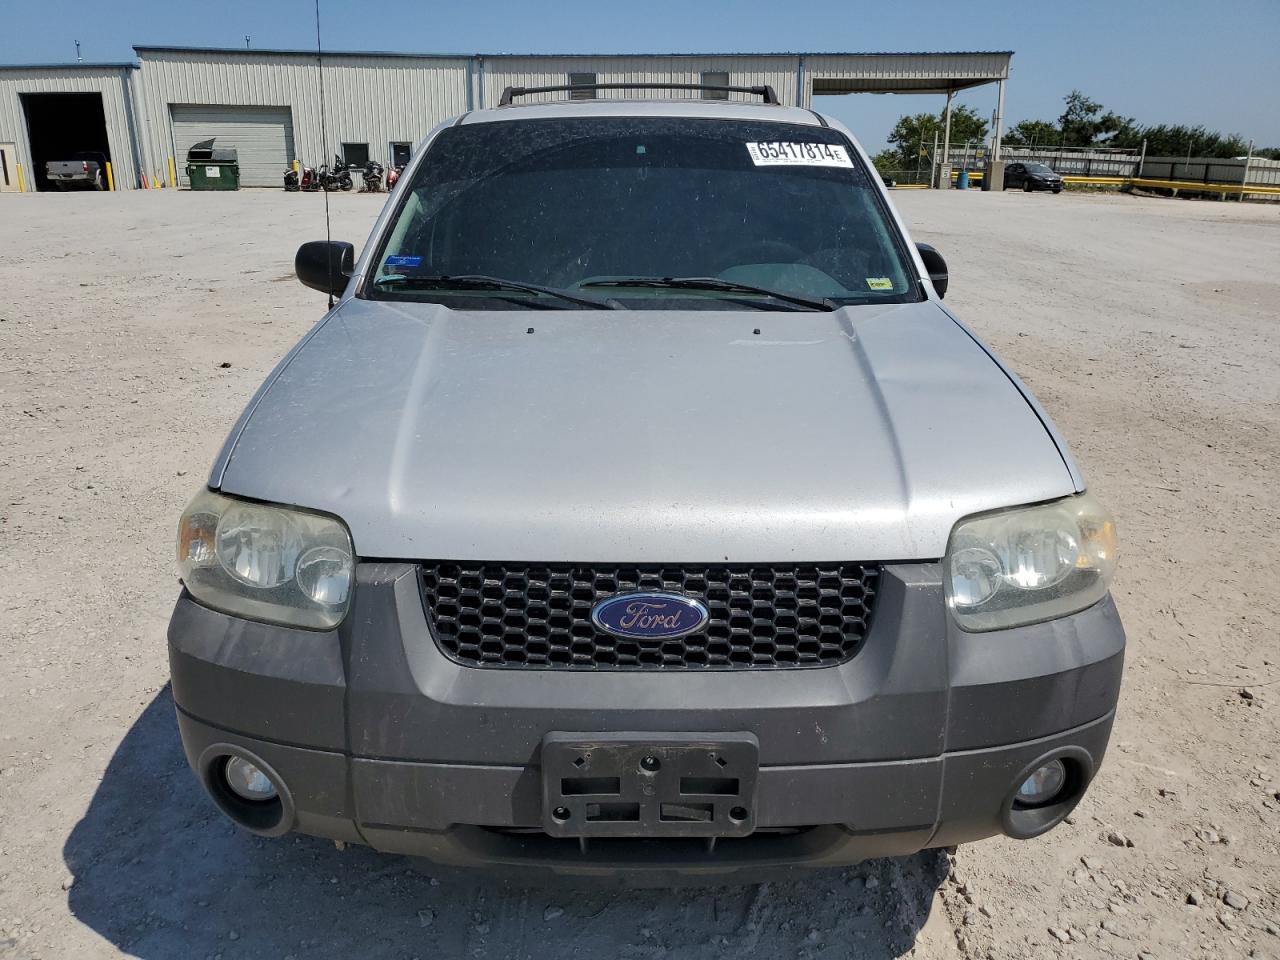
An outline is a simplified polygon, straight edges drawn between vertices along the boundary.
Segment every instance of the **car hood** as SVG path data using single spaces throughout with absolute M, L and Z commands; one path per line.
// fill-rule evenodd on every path
M 973 512 L 1054 498 L 1075 492 L 1063 455 L 1026 398 L 977 341 L 934 302 L 845 308 L 835 312 L 681 311 L 456 311 L 435 304 L 348 300 L 296 349 L 252 404 L 211 483 L 229 494 L 328 511 L 347 521 L 358 554 L 367 558 L 604 562 L 748 562 L 925 559 L 941 557 L 954 521 Z

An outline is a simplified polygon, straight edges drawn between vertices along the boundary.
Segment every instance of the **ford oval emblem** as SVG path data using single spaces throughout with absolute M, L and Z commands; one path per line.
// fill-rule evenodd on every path
M 611 596 L 596 603 L 592 610 L 592 621 L 599 629 L 617 636 L 635 639 L 668 639 L 684 636 L 702 629 L 710 618 L 705 606 L 698 600 L 676 594 L 652 592 L 635 592 Z

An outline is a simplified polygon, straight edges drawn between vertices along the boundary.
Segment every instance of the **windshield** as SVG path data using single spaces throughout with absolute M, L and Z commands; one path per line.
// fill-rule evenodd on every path
M 408 188 L 375 257 L 364 295 L 377 298 L 426 300 L 464 307 L 582 309 L 556 292 L 632 309 L 827 309 L 852 303 L 917 301 L 921 295 L 900 237 L 859 157 L 841 134 L 826 127 L 719 119 L 598 117 L 503 121 L 451 127 L 435 138 Z
M 1052 174 L 1053 172 L 1049 167 L 1042 163 L 1030 163 L 1026 165 L 1026 171 L 1035 174 Z

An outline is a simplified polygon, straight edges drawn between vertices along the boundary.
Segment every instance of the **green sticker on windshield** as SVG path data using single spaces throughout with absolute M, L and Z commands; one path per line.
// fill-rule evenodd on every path
M 875 290 L 892 290 L 894 286 L 892 279 L 887 277 L 875 277 L 873 278 L 866 278 L 866 282 L 869 288 Z

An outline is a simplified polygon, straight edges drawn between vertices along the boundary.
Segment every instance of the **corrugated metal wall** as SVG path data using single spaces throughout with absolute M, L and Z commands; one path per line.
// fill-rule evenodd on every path
M 806 71 L 811 79 L 823 80 L 850 91 L 941 89 L 947 86 L 962 86 L 1008 78 L 1011 54 L 1002 52 L 976 52 L 972 53 L 836 54 L 809 55 L 805 59 Z
M 1244 183 L 1246 162 L 1244 158 L 1212 158 L 1191 157 L 1189 163 L 1186 157 L 1147 156 L 1143 165 L 1142 174 L 1145 178 L 1223 183 Z M 1248 161 L 1248 184 L 1263 186 L 1280 186 L 1280 162 L 1254 157 Z
M 0 140 L 14 140 L 25 167 L 31 163 L 18 92 L 57 91 L 101 91 L 119 186 L 138 185 L 131 158 L 129 123 L 134 121 L 141 164 L 150 177 L 167 182 L 169 156 L 180 167 L 185 159 L 175 147 L 170 105 L 248 106 L 289 108 L 298 159 L 313 166 L 330 160 L 342 142 L 368 143 L 371 156 L 387 163 L 392 142 L 416 142 L 440 121 L 474 107 L 496 105 L 504 87 L 566 84 L 570 73 L 594 73 L 598 82 L 699 82 L 704 71 L 727 72 L 731 85 L 772 85 L 783 103 L 810 106 L 813 82 L 824 82 L 828 89 L 911 89 L 922 84 L 963 86 L 1008 77 L 1008 53 L 521 56 L 517 55 L 447 56 L 330 53 L 325 58 L 327 144 L 320 142 L 318 75 L 315 56 L 309 53 L 138 47 L 139 71 L 118 67 L 0 68 Z M 652 92 L 639 89 L 605 94 L 633 98 L 651 96 Z M 529 99 L 552 99 L 564 95 L 545 95 Z
M 244 186 L 280 187 L 284 171 L 296 156 L 291 111 L 286 107 L 183 105 L 173 104 L 170 109 L 176 152 L 182 160 L 175 162 L 177 184 L 182 187 L 189 184 L 185 159 L 190 148 L 202 141 L 213 139 L 215 149 L 236 149 L 240 184 Z
M 26 118 L 19 95 L 39 93 L 101 93 L 114 177 L 118 189 L 139 186 L 129 129 L 130 113 L 134 108 L 130 103 L 130 84 L 136 81 L 136 69 L 120 66 L 77 65 L 62 67 L 0 67 L 0 142 L 13 142 L 16 146 L 28 190 L 33 190 L 32 161 Z
M 175 155 L 170 119 L 170 103 L 291 107 L 297 156 L 303 163 L 315 166 L 330 160 L 341 142 L 368 142 L 371 156 L 386 164 L 391 142 L 417 142 L 441 120 L 467 110 L 467 58 L 396 57 L 329 55 L 324 63 L 327 144 L 320 144 L 318 75 L 315 55 L 263 53 L 160 51 L 139 48 L 145 105 L 140 121 L 149 168 L 165 172 L 169 155 L 180 165 L 186 158 Z
M 542 86 L 567 84 L 569 73 L 595 73 L 598 83 L 639 83 L 650 82 L 699 83 L 704 71 L 728 71 L 730 85 L 772 85 L 782 104 L 795 104 L 799 56 L 573 56 L 557 57 L 487 56 L 478 58 L 483 64 L 476 69 L 477 86 L 483 83 L 483 106 L 495 107 L 505 86 Z M 643 99 L 653 97 L 656 92 L 641 90 L 608 91 L 603 96 Z M 531 95 L 520 102 L 537 102 L 565 98 L 564 94 Z M 680 92 L 672 91 L 659 96 L 680 96 Z M 476 105 L 481 106 L 478 95 Z

